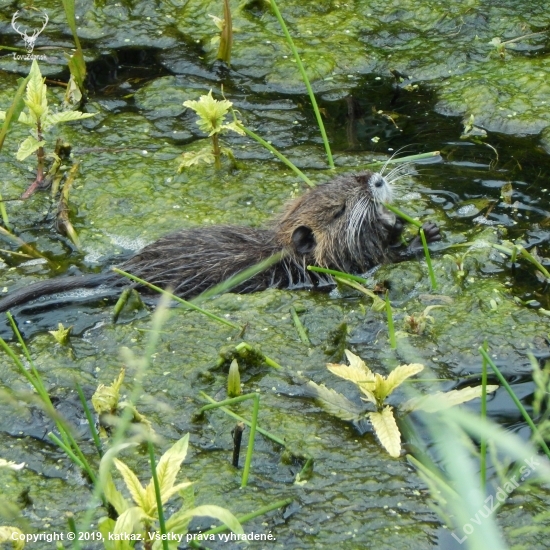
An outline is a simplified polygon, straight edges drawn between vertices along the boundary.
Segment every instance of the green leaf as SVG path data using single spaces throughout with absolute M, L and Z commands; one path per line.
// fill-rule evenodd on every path
M 21 550 L 24 548 L 25 544 L 23 540 L 19 540 L 18 536 L 23 536 L 23 533 L 18 528 L 9 526 L 0 526 L 0 543 L 12 543 L 12 548 L 15 550 Z M 15 540 L 11 537 L 13 535 L 17 536 Z
M 186 489 L 194 484 L 194 482 L 192 482 L 186 481 L 175 485 L 171 488 L 165 491 L 165 492 L 162 496 L 162 501 L 163 503 L 168 501 L 172 496 Z
M 392 408 L 393 407 L 387 406 L 380 412 L 373 412 L 368 414 L 370 420 L 373 426 L 374 430 L 382 445 L 392 457 L 399 457 L 401 449 L 400 440 L 400 433 L 393 415 Z
M 113 535 L 118 535 L 129 534 L 141 531 L 141 524 L 142 520 L 152 520 L 153 518 L 148 517 L 140 507 L 132 507 L 119 516 L 113 530 Z M 123 540 L 115 541 L 115 550 L 133 550 L 134 546 L 130 541 Z
M 204 505 L 188 510 L 180 510 L 176 512 L 167 520 L 166 525 L 167 532 L 179 533 L 186 532 L 189 519 L 196 516 L 206 516 L 216 518 L 228 527 L 232 531 L 237 534 L 244 534 L 243 528 L 236 517 L 228 509 L 213 505 Z M 154 545 L 153 549 L 162 547 Z
M 474 399 L 481 397 L 482 390 L 482 386 L 468 387 L 458 390 L 454 390 L 447 392 L 439 392 L 411 399 L 402 405 L 401 410 L 409 412 L 415 410 L 420 410 L 431 413 L 441 411 Z M 486 388 L 487 393 L 493 392 L 500 386 L 496 385 L 487 385 Z
M 23 95 L 25 92 L 29 77 L 19 80 L 19 86 L 13 98 L 12 103 L 7 112 L 0 111 L 0 120 L 5 120 L 0 131 L 0 150 L 2 149 L 5 138 L 9 130 L 11 123 L 15 120 L 19 120 L 20 116 L 21 116 L 24 105 Z
M 89 118 L 96 115 L 96 113 L 84 113 L 77 111 L 63 111 L 56 113 L 49 113 L 44 119 L 43 125 L 44 131 L 51 127 L 57 124 L 67 122 Z
M 27 85 L 25 103 L 33 115 L 38 119 L 47 113 L 48 108 L 46 95 L 47 87 L 41 74 L 36 58 L 33 61 L 29 75 L 29 81 Z
M 185 168 L 200 164 L 202 162 L 206 164 L 213 164 L 215 161 L 215 157 L 212 151 L 211 147 L 204 147 L 195 152 L 187 152 L 182 154 L 182 161 L 178 168 L 178 172 L 180 172 Z
M 14 470 L 20 470 L 24 468 L 25 467 L 25 463 L 24 462 L 17 464 L 13 461 L 9 461 L 0 458 L 0 468 L 6 468 Z
M 227 382 L 227 393 L 229 397 L 238 397 L 241 393 L 241 388 L 239 368 L 236 358 L 231 363 L 229 370 Z
M 341 394 L 330 388 L 323 385 L 319 385 L 312 381 L 308 381 L 306 385 L 309 394 L 317 400 L 322 407 L 330 414 L 346 421 L 351 421 L 356 420 L 364 414 L 365 410 L 349 400 Z
M 94 393 L 91 399 L 93 407 L 98 414 L 109 413 L 113 414 L 117 409 L 119 405 L 119 398 L 120 388 L 124 379 L 125 373 L 125 369 L 123 368 L 118 376 L 111 385 L 107 386 L 100 384 Z
M 182 462 L 185 458 L 188 450 L 189 434 L 187 434 L 174 444 L 171 448 L 166 451 L 157 464 L 156 468 L 162 502 L 165 503 L 168 495 L 172 496 L 171 490 L 173 487 Z M 149 513 L 156 509 L 156 498 L 153 480 L 151 479 L 145 490 L 146 492 L 145 501 L 148 506 L 143 508 Z
M 102 487 L 105 497 L 108 501 L 115 509 L 119 515 L 126 511 L 130 507 L 128 502 L 118 490 L 115 485 L 113 481 L 110 473 L 107 473 L 105 477 L 102 481 Z
M 224 119 L 232 105 L 231 101 L 225 100 L 214 100 L 211 89 L 208 94 L 201 96 L 198 101 L 190 100 L 183 102 L 184 106 L 195 111 L 199 117 L 197 124 L 201 130 L 211 136 L 222 131 L 222 124 Z
M 58 323 L 58 330 L 48 331 L 54 338 L 59 344 L 64 345 L 68 344 L 71 330 L 72 332 L 72 326 L 65 328 L 62 323 Z
M 17 160 L 22 161 L 35 152 L 40 148 L 44 146 L 46 142 L 44 140 L 38 141 L 34 136 L 30 136 L 21 143 L 16 154 Z
M 420 364 L 410 364 L 406 365 L 402 365 L 395 368 L 385 379 L 379 375 L 381 379 L 377 379 L 377 383 L 375 388 L 374 393 L 379 400 L 382 401 L 389 395 L 406 379 L 420 372 L 424 369 L 424 366 Z
M 103 517 L 98 522 L 98 528 L 103 537 L 103 544 L 105 550 L 116 550 L 116 542 L 109 540 L 109 535 L 113 532 L 116 522 L 112 518 Z
M 147 513 L 149 512 L 147 505 L 145 488 L 144 489 L 139 480 L 132 470 L 123 462 L 115 458 L 114 460 L 114 464 L 121 474 L 130 493 L 135 503 Z
M 138 443 L 122 443 L 112 447 L 105 453 L 100 462 L 99 467 L 99 479 L 101 487 L 106 497 L 115 508 L 120 515 L 129 508 L 129 505 L 121 494 L 116 488 L 112 480 L 110 472 L 114 457 L 120 452 L 126 448 L 136 446 Z
M 348 350 L 345 350 L 346 355 L 350 364 L 349 366 L 342 364 L 335 364 L 331 363 L 327 364 L 327 368 L 334 374 L 340 377 L 353 382 L 358 385 L 365 382 L 374 382 L 374 375 L 370 369 L 366 365 L 362 359 L 352 353 Z

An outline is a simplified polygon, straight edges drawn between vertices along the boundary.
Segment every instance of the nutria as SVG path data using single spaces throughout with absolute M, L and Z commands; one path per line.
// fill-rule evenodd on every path
M 307 270 L 306 266 L 313 265 L 351 273 L 363 273 L 379 264 L 405 258 L 421 246 L 418 236 L 407 247 L 399 246 L 404 222 L 382 205 L 391 200 L 391 187 L 381 174 L 366 171 L 361 173 L 338 176 L 326 184 L 317 186 L 289 204 L 269 229 L 223 225 L 181 230 L 163 237 L 147 246 L 119 267 L 162 288 L 172 287 L 174 293 L 186 299 L 192 298 L 245 269 L 282 251 L 282 257 L 278 262 L 232 289 L 242 293 L 263 290 L 269 287 L 284 288 L 307 288 L 332 284 L 331 278 Z M 40 282 L 16 292 L 0 301 L 0 312 L 42 296 L 85 288 L 94 288 L 103 285 L 113 295 L 129 284 L 128 280 L 114 273 L 66 277 Z M 426 223 L 424 227 L 427 239 L 431 242 L 441 239 L 436 224 Z

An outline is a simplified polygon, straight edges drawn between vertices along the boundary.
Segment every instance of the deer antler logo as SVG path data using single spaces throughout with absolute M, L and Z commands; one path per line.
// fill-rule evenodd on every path
M 42 32 L 45 28 L 49 20 L 48 16 L 44 11 L 43 16 L 44 23 L 41 29 L 34 29 L 31 36 L 27 35 L 27 30 L 21 31 L 16 25 L 16 21 L 19 16 L 19 11 L 16 11 L 12 17 L 11 24 L 14 30 L 22 36 L 26 49 L 29 54 L 32 53 L 37 39 Z

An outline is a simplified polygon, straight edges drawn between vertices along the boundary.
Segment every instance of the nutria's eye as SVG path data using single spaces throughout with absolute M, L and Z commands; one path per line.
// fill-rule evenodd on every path
M 375 184 L 374 182 L 375 187 L 379 188 L 383 187 L 384 183 L 384 180 L 380 179 L 376 179 Z
M 346 206 L 345 204 L 333 215 L 333 219 L 336 219 L 340 217 L 345 213 Z

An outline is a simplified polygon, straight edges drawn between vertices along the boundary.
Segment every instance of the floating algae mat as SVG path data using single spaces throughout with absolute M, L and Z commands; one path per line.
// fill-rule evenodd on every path
M 251 295 L 226 294 L 201 302 L 201 307 L 242 329 L 224 325 L 184 307 L 173 308 L 161 329 L 136 406 L 160 438 L 155 447 L 157 458 L 189 432 L 189 449 L 177 479 L 194 481 L 194 505 L 224 506 L 239 518 L 275 502 L 285 504 L 242 523 L 245 533 L 265 536 L 249 542 L 249 548 L 465 548 L 497 518 L 503 538 L 512 547 L 546 548 L 548 490 L 525 477 L 490 518 L 449 512 L 449 527 L 434 510 L 436 496 L 405 455 L 432 457 L 443 470 L 449 469 L 428 421 L 397 413 L 403 448 L 400 459 L 388 456 L 367 421 L 355 424 L 333 417 L 303 390 L 308 379 L 336 391 L 358 406 L 365 406 L 355 385 L 328 372 L 326 363 L 345 363 L 346 348 L 362 358 L 372 371 L 387 376 L 398 364 L 424 364 L 428 380 L 402 384 L 386 401 L 397 410 L 416 390 L 422 394 L 480 385 L 482 359 L 477 349 L 487 341 L 489 353 L 532 416 L 537 397 L 529 353 L 542 363 L 549 355 L 547 278 L 550 207 L 548 13 L 546 2 L 474 1 L 447 4 L 422 1 L 281 2 L 281 9 L 316 94 L 337 167 L 331 172 L 301 75 L 268 2 L 232 3 L 233 44 L 230 68 L 216 61 L 219 31 L 209 14 L 223 18 L 221 1 L 76 2 L 76 22 L 88 70 L 88 96 L 80 109 L 96 116 L 60 126 L 44 135 L 46 153 L 52 153 L 58 136 L 71 145 L 71 154 L 61 160 L 61 174 L 80 162 L 69 196 L 69 216 L 82 244 L 79 249 L 55 229 L 58 204 L 46 189 L 23 201 L 17 200 L 36 177 L 36 154 L 17 161 L 15 154 L 30 128 L 13 122 L 0 154 L 1 190 L 11 233 L 37 249 L 44 258 L 28 258 L 18 243 L 1 234 L 0 289 L 2 293 L 59 275 L 102 272 L 173 229 L 220 224 L 266 226 L 288 201 L 306 191 L 304 182 L 257 142 L 233 132 L 220 137 L 237 162 L 224 157 L 221 170 L 203 163 L 178 172 L 182 153 L 196 152 L 208 144 L 193 112 L 182 104 L 208 93 L 231 100 L 243 123 L 283 153 L 316 184 L 392 156 L 441 151 L 431 162 L 411 164 L 394 185 L 394 205 L 419 220 L 437 222 L 444 238 L 431 249 L 438 289 L 432 289 L 423 257 L 385 266 L 368 275 L 367 287 L 389 292 L 396 332 L 396 349 L 390 347 L 386 312 L 371 308 L 372 299 L 342 284 L 330 292 L 269 290 Z M 52 310 L 46 301 L 12 312 L 57 413 L 70 422 L 76 439 L 95 472 L 100 464 L 75 387 L 80 385 L 89 403 L 99 384 L 111 385 L 126 366 L 120 401 L 130 399 L 139 369 L 124 349 L 145 357 L 152 332 L 150 311 L 136 303 L 112 323 L 112 304 L 95 303 L 82 293 Z M 58 430 L 8 355 L 0 363 L 0 459 L 26 464 L 20 471 L 0 466 L 0 524 L 45 537 L 28 548 L 52 548 L 45 535 L 69 532 L 68 513 L 85 536 L 79 548 L 109 548 L 100 539 L 98 521 L 109 514 L 85 475 L 47 435 Z M 0 111 L 8 109 L 34 54 L 47 81 L 49 106 L 61 109 L 69 75 L 66 58 L 74 46 L 62 3 L 44 0 L 35 8 L 49 17 L 30 54 L 12 24 L 15 4 L 0 1 Z M 236 357 L 244 393 L 260 395 L 259 426 L 278 437 L 278 443 L 257 433 L 248 486 L 240 488 L 245 449 L 238 469 L 232 465 L 234 419 L 217 409 L 198 415 L 206 394 L 219 401 L 226 399 L 227 370 Z M 527 443 L 532 431 L 502 386 L 489 397 L 487 416 Z M 122 449 L 119 455 L 145 485 L 151 476 L 146 445 Z M 42 16 L 22 6 L 14 26 L 30 35 Z M 496 495 L 503 466 L 490 454 L 486 495 Z M 0 320 L 0 333 L 17 357 L 22 353 L 7 319 Z M 219 521 L 199 516 L 191 521 L 189 534 L 204 533 Z M 67 345 L 58 344 L 51 333 L 61 324 L 73 327 Z M 242 542 L 203 541 L 209 548 L 241 548 Z M 253 404 L 245 401 L 230 408 L 249 420 Z M 130 502 L 122 477 L 112 468 L 114 483 Z M 164 504 L 167 519 L 180 507 L 181 498 Z M 530 263 L 514 246 L 523 246 L 539 264 Z M 445 445 L 458 450 L 459 439 L 449 434 Z M 479 399 L 463 407 L 479 416 Z M 304 327 L 308 340 L 299 338 L 295 316 Z M 235 352 L 244 341 L 253 352 Z

